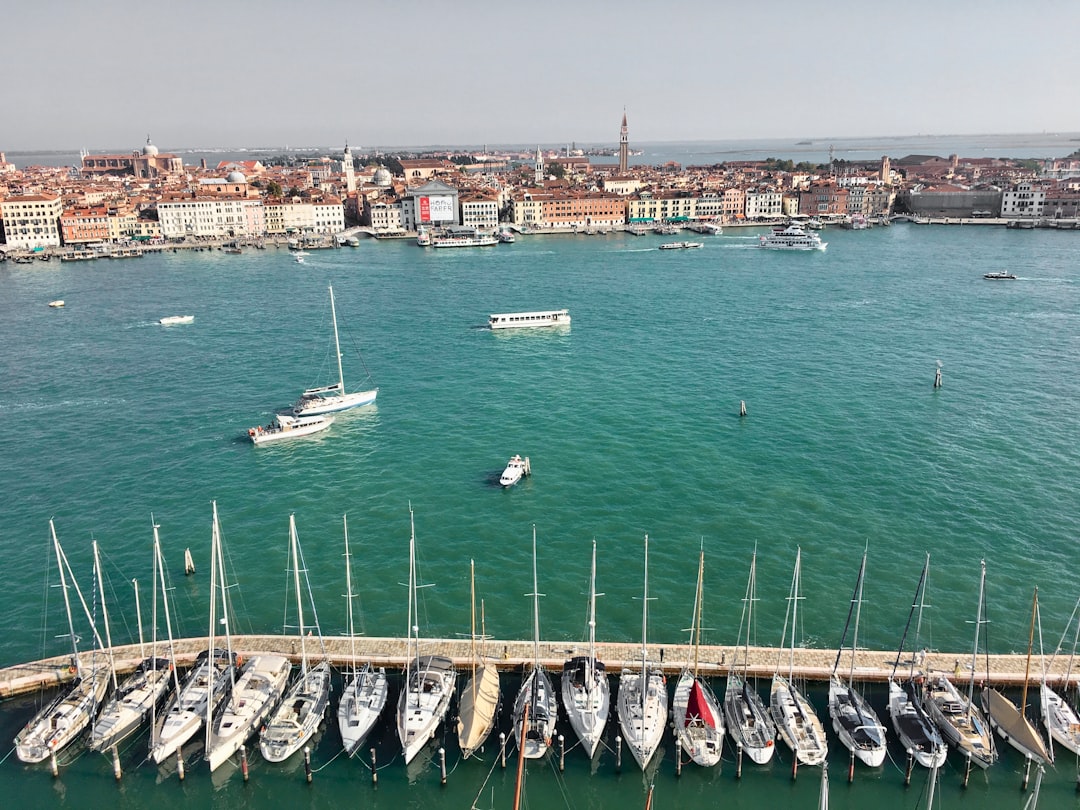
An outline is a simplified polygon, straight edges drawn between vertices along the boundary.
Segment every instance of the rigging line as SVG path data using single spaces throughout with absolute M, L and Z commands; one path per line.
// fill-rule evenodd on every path
M 313 768 L 312 771 L 313 773 L 317 773 L 327 767 L 331 764 L 340 756 L 344 753 L 344 749 L 341 749 L 329 760 L 322 765 L 317 768 Z
M 495 756 L 493 759 L 492 765 L 481 786 L 475 798 L 470 806 L 471 808 L 475 808 L 477 802 L 481 797 L 485 788 L 490 780 L 495 768 L 499 761 L 499 757 Z

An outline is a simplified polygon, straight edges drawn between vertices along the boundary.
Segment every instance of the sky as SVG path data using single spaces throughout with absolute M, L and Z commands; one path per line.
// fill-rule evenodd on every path
M 380 2 L 349 0 L 188 0 L 181 4 L 125 0 L 14 2 L 2 12 L 3 45 L 0 54 L 0 151 L 88 148 L 92 151 L 137 148 L 150 135 L 159 148 L 305 146 L 348 143 L 356 150 L 370 147 L 505 144 L 617 144 L 622 113 L 627 113 L 631 142 L 1005 133 L 1072 132 L 1080 130 L 1080 50 L 1072 41 L 1080 26 L 1080 3 L 1075 0 L 907 0 L 901 3 L 843 0 L 678 0 L 545 0 L 538 2 L 479 0 Z

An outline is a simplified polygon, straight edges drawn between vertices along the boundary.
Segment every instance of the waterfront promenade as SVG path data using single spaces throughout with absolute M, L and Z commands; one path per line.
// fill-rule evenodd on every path
M 328 637 L 323 640 L 330 660 L 337 667 L 366 662 L 393 669 L 403 669 L 407 656 L 407 640 L 399 638 L 358 637 L 352 640 L 356 657 L 352 656 L 348 637 Z M 0 669 L 0 700 L 66 682 L 72 679 L 70 654 Z M 1018 687 L 1023 684 L 1027 656 L 1015 654 L 980 654 L 976 663 L 976 682 Z M 233 637 L 232 650 L 244 658 L 262 652 L 284 654 L 299 663 L 299 636 L 250 635 Z M 795 649 L 794 677 L 812 681 L 828 681 L 838 652 L 834 649 Z M 520 670 L 533 661 L 533 642 L 495 639 L 486 641 L 485 652 L 503 670 Z M 703 645 L 699 648 L 699 669 L 707 677 L 724 677 L 733 664 L 741 667 L 745 659 L 743 647 Z M 855 664 L 856 681 L 884 682 L 891 674 L 896 651 L 859 650 Z M 641 654 L 640 643 L 597 643 L 597 655 L 613 676 L 624 668 L 640 668 Z M 971 652 L 932 652 L 927 652 L 917 668 L 925 673 L 943 672 L 956 678 L 958 661 L 961 682 L 969 679 Z M 750 647 L 747 670 L 753 677 L 772 677 L 779 659 L 781 671 L 787 672 L 789 651 L 768 647 Z M 671 675 L 681 672 L 692 652 L 688 645 L 648 645 L 649 661 Z M 450 657 L 460 670 L 470 666 L 470 640 L 435 639 L 421 642 L 420 653 Z M 585 645 L 568 641 L 544 641 L 540 643 L 541 664 L 549 670 L 558 671 L 569 657 L 586 653 Z M 206 637 L 185 639 L 174 642 L 178 666 L 187 667 L 207 645 Z M 144 656 L 138 644 L 113 647 L 118 674 L 130 673 Z M 1058 657 L 1047 680 L 1059 684 L 1064 677 L 1068 657 Z M 1032 656 L 1029 679 L 1037 682 L 1048 657 Z M 320 657 L 319 639 L 308 637 L 308 657 Z M 845 651 L 838 670 L 845 677 L 850 670 L 850 651 Z M 900 674 L 907 674 L 912 663 L 909 653 L 901 657 Z M 168 654 L 165 642 L 158 642 L 158 654 Z M 83 653 L 82 660 L 89 665 L 92 653 Z M 151 644 L 144 644 L 145 655 L 150 655 Z M 224 646 L 224 639 L 217 638 L 216 646 Z

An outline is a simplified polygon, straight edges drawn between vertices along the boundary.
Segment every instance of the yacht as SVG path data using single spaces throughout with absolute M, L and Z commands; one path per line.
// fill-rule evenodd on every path
M 248 429 L 248 435 L 253 444 L 259 445 L 285 439 L 299 437 L 318 432 L 330 427 L 335 418 L 332 414 L 304 417 L 290 416 L 286 414 L 277 414 L 274 422 L 269 423 L 265 426 L 256 426 Z
M 464 227 L 452 226 L 431 237 L 431 246 L 435 248 L 473 247 L 496 245 L 499 241 L 497 237 L 489 233 L 484 233 L 473 227 Z
M 815 233 L 808 233 L 801 225 L 792 224 L 783 229 L 775 229 L 770 233 L 759 236 L 761 248 L 783 250 L 825 250 L 827 243 L 822 242 L 820 236 Z
M 984 279 L 989 280 L 1014 280 L 1018 277 L 1011 272 L 1005 271 L 995 271 L 984 274 Z
M 509 461 L 500 478 L 500 484 L 504 487 L 509 487 L 514 485 L 525 475 L 529 475 L 531 472 L 529 460 L 527 457 L 523 459 L 520 455 L 514 455 Z
M 569 325 L 571 319 L 567 309 L 562 310 L 492 314 L 489 317 L 489 328 L 494 329 L 546 327 Z

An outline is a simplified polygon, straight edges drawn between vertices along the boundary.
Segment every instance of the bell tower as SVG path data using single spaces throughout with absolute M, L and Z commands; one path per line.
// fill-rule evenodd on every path
M 619 173 L 625 175 L 628 170 L 628 158 L 629 154 L 628 137 L 628 130 L 626 113 L 624 108 L 620 132 L 619 161 Z

